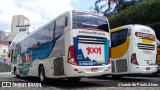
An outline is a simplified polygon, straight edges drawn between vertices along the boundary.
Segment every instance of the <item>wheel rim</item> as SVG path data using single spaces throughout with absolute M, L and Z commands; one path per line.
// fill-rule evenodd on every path
M 43 71 L 41 70 L 40 76 L 40 80 L 43 81 L 44 80 Z
M 17 70 L 15 70 L 15 75 L 17 75 Z

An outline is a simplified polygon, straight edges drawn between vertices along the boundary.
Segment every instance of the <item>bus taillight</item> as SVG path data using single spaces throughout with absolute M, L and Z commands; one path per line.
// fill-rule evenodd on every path
M 137 58 L 136 57 L 136 53 L 133 53 L 131 57 L 131 63 L 136 64 L 134 65 L 138 65 Z
M 72 44 L 69 48 L 68 57 L 68 63 L 72 64 L 73 65 L 78 66 L 78 64 L 75 57 L 74 46 Z
M 110 58 L 109 57 L 108 64 L 111 64 Z
M 111 64 L 111 60 L 110 62 L 111 56 L 111 49 L 110 47 L 109 52 L 108 64 Z

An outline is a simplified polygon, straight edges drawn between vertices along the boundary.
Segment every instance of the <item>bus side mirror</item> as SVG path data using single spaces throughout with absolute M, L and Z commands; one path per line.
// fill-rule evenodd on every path
M 68 24 L 68 17 L 65 17 L 65 26 L 69 25 Z

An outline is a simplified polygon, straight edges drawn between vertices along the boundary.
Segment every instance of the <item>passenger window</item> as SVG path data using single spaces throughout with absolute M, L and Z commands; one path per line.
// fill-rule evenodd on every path
M 122 44 L 126 41 L 128 30 L 129 29 L 123 29 L 125 30 L 121 30 L 116 32 L 111 33 L 111 47 L 115 47 Z
M 58 37 L 62 36 L 64 30 L 65 24 L 65 17 L 63 17 L 59 18 L 56 22 L 55 36 L 55 39 L 60 38 Z
M 17 54 L 21 54 L 21 45 L 19 44 L 17 44 Z
M 125 42 L 126 41 L 126 37 L 127 33 L 126 30 L 122 30 L 124 31 L 120 31 L 119 34 L 119 44 L 121 44 Z
M 112 33 L 111 36 L 111 46 L 113 46 L 113 47 L 117 45 L 118 39 L 118 33 Z
M 50 42 L 53 41 L 54 33 L 55 26 L 55 22 L 52 22 L 49 26 L 50 31 L 49 29 L 50 32 L 49 33 L 49 40 Z
M 31 38 L 31 47 L 34 48 L 38 48 L 37 42 L 38 44 L 39 40 L 39 32 L 34 33 L 30 38 Z M 23 50 L 21 51 L 24 51 L 24 48 L 22 48 Z M 24 40 L 23 43 L 25 44 Z M 22 46 L 24 46 L 23 44 Z
M 39 42 L 42 44 L 48 43 L 49 41 L 49 26 L 42 28 L 39 32 Z

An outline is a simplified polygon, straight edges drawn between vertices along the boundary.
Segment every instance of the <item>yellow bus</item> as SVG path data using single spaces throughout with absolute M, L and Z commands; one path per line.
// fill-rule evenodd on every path
M 156 58 L 157 51 L 156 36 L 154 30 L 149 27 L 141 25 L 138 25 L 134 24 L 136 25 L 128 25 L 119 27 L 111 30 L 111 62 L 112 72 L 113 76 L 118 76 L 120 77 L 127 74 L 146 74 L 153 73 L 157 71 Z

